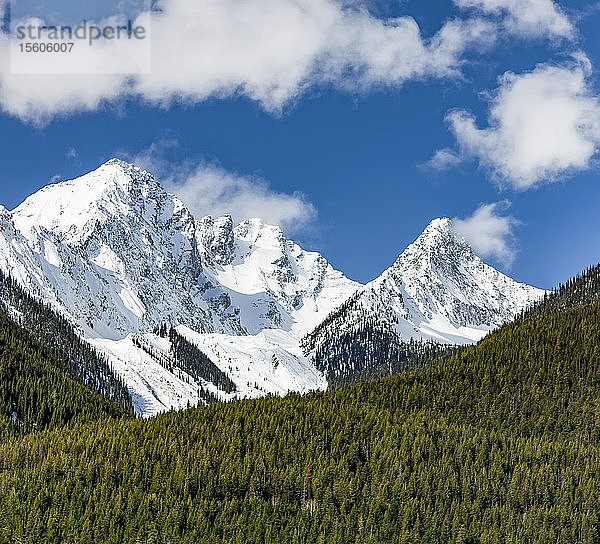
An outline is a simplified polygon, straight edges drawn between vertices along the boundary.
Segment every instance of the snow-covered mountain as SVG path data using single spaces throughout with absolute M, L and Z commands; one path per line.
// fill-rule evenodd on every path
M 307 330 L 356 288 L 356 284 L 332 269 L 319 254 L 306 252 L 285 239 L 280 229 L 266 225 L 259 220 L 246 221 L 234 228 L 230 217 L 195 219 L 178 198 L 167 193 L 149 173 L 118 160 L 111 160 L 96 170 L 78 179 L 47 186 L 28 198 L 12 212 L 4 215 L 17 233 L 24 254 L 33 255 L 35 274 L 13 269 L 11 273 L 28 281 L 39 295 L 65 311 L 81 326 L 87 336 L 118 340 L 133 332 L 150 331 L 161 323 L 183 324 L 204 333 L 255 334 L 266 328 Z M 25 264 L 6 261 L 15 268 Z
M 363 305 L 391 323 L 402 338 L 428 339 L 450 343 L 469 343 L 477 340 L 490 330 L 513 318 L 518 312 L 543 295 L 543 291 L 525 284 L 516 282 L 483 262 L 474 252 L 463 236 L 457 233 L 449 219 L 444 218 L 433 220 L 415 242 L 408 246 L 393 265 L 380 276 L 362 289 L 356 304 Z
M 87 175 L 42 188 L 11 212 L 0 206 L 0 268 L 73 322 L 85 338 L 110 357 L 116 371 L 127 381 L 139 412 L 147 414 L 196 402 L 201 398 L 200 387 L 224 399 L 233 396 L 205 380 L 198 382 L 185 373 L 168 370 L 161 362 L 169 351 L 168 342 L 152 333 L 159 325 L 168 324 L 203 350 L 235 383 L 237 397 L 325 388 L 326 380 L 299 348 L 300 339 L 353 300 L 341 327 L 352 327 L 355 308 L 375 313 L 390 322 L 403 338 L 424 336 L 446 342 L 473 342 L 486 331 L 508 319 L 541 292 L 513 281 L 480 261 L 461 238 L 455 234 L 448 220 L 435 220 L 384 275 L 363 287 L 332 268 L 320 254 L 306 251 L 285 237 L 280 229 L 253 218 L 234 226 L 231 216 L 194 218 L 178 198 L 167 193 L 150 173 L 115 158 Z
M 326 382 L 297 348 L 289 348 L 359 286 L 332 268 L 320 254 L 305 251 L 284 237 L 280 229 L 253 218 L 234 227 L 231 216 L 196 220 L 179 199 L 167 193 L 151 174 L 115 158 L 87 175 L 42 188 L 11 212 L 0 208 L 0 267 L 37 296 L 68 317 L 79 327 L 83 335 L 111 358 L 117 371 L 128 380 L 146 414 L 198 400 L 189 392 L 198 389 L 183 378 L 180 384 L 133 342 L 134 335 L 148 335 L 163 322 L 208 335 L 215 349 L 219 345 L 230 346 L 229 336 L 243 336 L 249 354 L 259 350 L 270 363 L 273 357 L 282 362 L 271 380 L 257 388 L 253 371 L 239 372 L 239 395 L 245 396 L 294 389 L 325 388 Z M 280 343 L 265 339 L 262 330 L 279 329 Z M 220 365 L 227 371 L 230 357 L 222 347 Z M 285 371 L 288 362 L 294 371 Z
M 328 351 L 337 365 L 348 366 L 341 351 L 354 351 L 347 339 L 367 326 L 396 336 L 400 341 L 419 340 L 450 344 L 466 344 L 475 342 L 491 330 L 503 324 L 544 294 L 543 290 L 515 281 L 486 264 L 475 254 L 465 238 L 456 231 L 449 218 L 434 219 L 424 231 L 399 257 L 395 263 L 377 278 L 358 290 L 303 340 L 305 354 L 319 354 L 320 366 L 331 370 L 331 361 L 327 360 Z

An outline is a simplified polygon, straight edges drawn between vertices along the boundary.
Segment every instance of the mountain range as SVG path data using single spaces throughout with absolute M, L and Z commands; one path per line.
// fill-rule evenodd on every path
M 44 187 L 11 211 L 0 206 L 0 269 L 34 296 L 68 319 L 83 338 L 109 359 L 115 373 L 127 383 L 137 414 L 147 415 L 204 401 L 207 394 L 222 400 L 327 388 L 324 360 L 343 336 L 349 337 L 374 323 L 399 341 L 429 341 L 456 345 L 472 343 L 514 316 L 543 295 L 545 291 L 514 281 L 483 262 L 448 219 L 435 219 L 381 276 L 363 286 L 335 270 L 320 253 L 306 251 L 285 237 L 281 229 L 254 218 L 235 225 L 230 216 L 195 218 L 178 198 L 168 193 L 149 172 L 115 158 L 84 176 Z M 197 348 L 235 387 L 225 388 L 208 375 L 199 375 L 173 360 L 173 335 L 163 333 L 167 328 Z

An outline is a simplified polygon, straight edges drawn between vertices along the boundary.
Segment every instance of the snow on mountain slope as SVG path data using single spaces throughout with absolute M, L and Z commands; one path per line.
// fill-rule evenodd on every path
M 311 361 L 303 356 L 299 347 L 297 337 L 285 331 L 273 329 L 266 329 L 255 335 L 236 337 L 219 334 L 200 334 L 184 326 L 179 326 L 177 330 L 201 349 L 222 370 L 228 374 L 239 388 L 235 395 L 239 398 L 251 398 L 269 394 L 284 394 L 289 391 L 307 392 L 313 390 L 323 390 L 327 388 L 327 382 L 323 375 L 317 371 Z
M 183 409 L 189 406 L 196 406 L 202 400 L 198 393 L 199 384 L 217 394 L 217 388 L 207 383 L 198 384 L 188 375 L 182 371 L 171 372 L 141 348 L 135 345 L 133 341 L 134 334 L 131 334 L 124 338 L 119 340 L 92 338 L 88 340 L 98 351 L 108 357 L 115 373 L 119 375 L 126 383 L 130 392 L 136 414 L 149 417 L 170 409 Z M 160 340 L 155 336 L 154 341 Z
M 357 292 L 313 331 L 305 344 L 308 351 L 335 341 L 340 335 L 358 327 L 368 319 L 390 326 L 401 340 L 429 340 L 451 344 L 466 344 L 475 342 L 492 329 L 511 319 L 529 304 L 544 295 L 544 291 L 513 280 L 483 262 L 473 251 L 462 235 L 457 234 L 449 218 L 434 219 L 415 242 L 406 249 L 392 266 Z
M 13 222 L 11 212 L 0 206 L 0 268 L 5 272 L 9 274 L 26 288 L 37 295 L 41 297 L 41 291 L 40 286 L 47 281 L 43 270 L 38 261 L 38 257 L 30 248 L 28 242 L 16 228 Z
M 264 224 L 260 219 L 246 220 L 233 229 L 231 219 L 226 217 L 214 221 L 218 223 L 219 242 L 215 244 L 214 238 L 210 240 L 211 247 L 217 246 L 212 253 L 214 265 L 205 273 L 212 276 L 214 282 L 228 289 L 233 304 L 241 308 L 241 321 L 247 331 L 256 334 L 266 328 L 278 328 L 300 335 L 312 329 L 333 309 L 340 304 L 360 286 L 332 268 L 319 253 L 305 251 L 292 241 L 286 240 L 280 228 Z M 256 318 L 255 312 L 242 310 L 248 297 L 259 295 L 264 298 L 267 311 Z M 203 218 L 204 226 L 211 218 Z M 205 244 L 208 237 L 202 237 Z
M 178 332 L 199 348 L 236 384 L 236 391 L 231 393 L 223 391 L 209 381 L 201 379 L 197 381 L 188 373 L 177 367 L 169 371 L 158 359 L 169 359 L 171 355 L 169 341 L 152 333 L 131 334 L 120 340 L 94 338 L 87 340 L 99 351 L 109 357 L 114 370 L 128 384 L 136 413 L 149 417 L 172 408 L 181 409 L 204 402 L 200 387 L 222 400 L 254 398 L 270 394 L 282 395 L 290 391 L 303 392 L 327 389 L 327 382 L 323 374 L 317 370 L 310 360 L 303 356 L 298 346 L 298 338 L 283 330 L 267 329 L 255 335 L 235 336 L 223 334 L 201 334 L 181 324 L 177 328 Z M 141 347 L 140 342 L 152 349 L 154 356 Z

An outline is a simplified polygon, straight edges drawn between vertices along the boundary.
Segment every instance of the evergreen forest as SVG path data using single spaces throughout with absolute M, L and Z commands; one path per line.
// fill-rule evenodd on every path
M 512 322 L 491 333 L 474 346 L 430 360 L 419 368 L 330 388 L 325 392 L 218 403 L 143 420 L 133 418 L 123 403 L 113 400 L 37 341 L 26 328 L 0 313 L 0 391 L 3 407 L 0 422 L 0 543 L 454 543 L 596 544 L 600 540 L 600 270 L 597 266 L 561 287 Z M 181 343 L 180 359 L 188 348 Z

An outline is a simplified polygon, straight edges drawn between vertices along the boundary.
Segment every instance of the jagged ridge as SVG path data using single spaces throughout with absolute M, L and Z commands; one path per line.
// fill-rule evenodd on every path
M 314 365 L 316 359 L 321 369 L 337 334 L 359 339 L 366 318 L 379 328 L 368 338 L 394 338 L 393 349 L 352 349 L 355 358 L 373 358 L 374 351 L 398 358 L 404 341 L 421 339 L 454 344 L 470 343 L 505 321 L 542 292 L 517 283 L 482 263 L 446 219 L 433 221 L 418 240 L 407 249 L 390 269 L 364 287 L 334 270 L 320 254 L 306 251 L 285 237 L 280 229 L 253 218 L 236 226 L 230 216 L 194 218 L 181 201 L 163 189 L 149 172 L 115 159 L 79 178 L 43 188 L 12 211 L 0 208 L 0 269 L 11 274 L 24 288 L 70 320 L 82 336 L 109 357 L 117 373 L 126 380 L 138 412 L 146 414 L 197 403 L 200 387 L 225 400 L 230 397 L 214 385 L 185 374 L 179 380 L 134 343 L 134 336 L 160 346 L 152 331 L 165 322 L 195 343 L 235 384 L 240 397 L 327 387 Z M 319 327 L 301 352 L 300 339 L 315 328 L 335 309 L 338 318 L 327 321 L 335 328 Z

